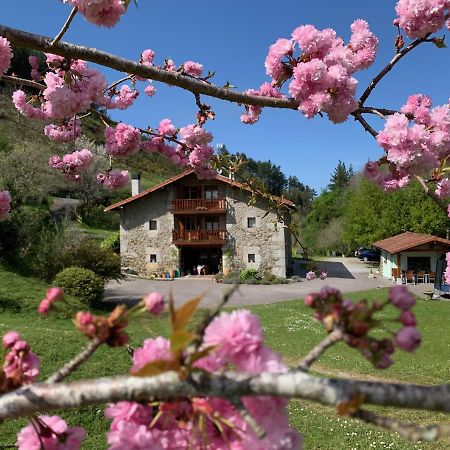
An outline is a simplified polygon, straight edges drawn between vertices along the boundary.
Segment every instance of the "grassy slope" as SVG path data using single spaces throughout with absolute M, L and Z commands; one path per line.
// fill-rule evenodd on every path
M 42 360 L 42 379 L 47 376 L 78 352 L 86 342 L 74 328 L 70 320 L 52 316 L 44 320 L 38 318 L 35 309 L 46 288 L 43 283 L 31 278 L 24 278 L 0 268 L 0 334 L 11 329 L 20 330 Z M 425 344 L 414 355 L 398 354 L 395 365 L 386 371 L 375 371 L 354 351 L 338 345 L 321 359 L 319 369 L 328 373 L 338 371 L 337 376 L 347 373 L 353 376 L 373 377 L 425 383 L 440 383 L 449 381 L 450 342 L 442 334 L 448 315 L 450 304 L 434 302 L 419 302 L 416 308 Z M 418 445 L 408 443 L 396 436 L 347 418 L 339 418 L 333 409 L 301 401 L 291 401 L 289 410 L 292 423 L 305 433 L 305 449 L 380 449 L 385 448 L 403 450 L 417 449 L 442 450 L 449 447 L 449 442 Z M 252 307 L 252 311 L 259 315 L 264 328 L 268 344 L 283 354 L 287 362 L 293 363 L 325 335 L 300 300 L 273 305 Z M 101 348 L 91 360 L 72 378 L 126 373 L 130 366 L 129 358 L 124 349 L 111 349 Z M 107 422 L 103 420 L 103 407 L 95 406 L 78 411 L 69 411 L 63 414 L 69 423 L 85 426 L 90 434 L 84 449 L 105 449 L 104 433 L 107 429 Z M 167 335 L 167 316 L 131 324 L 129 328 L 133 346 L 138 346 L 144 338 L 160 334 Z M 390 410 L 405 420 L 413 419 L 425 423 L 446 420 L 444 415 L 431 413 Z M 26 420 L 14 420 L 0 425 L 0 445 L 14 443 L 16 431 Z M 369 299 L 385 295 L 384 290 L 367 292 Z M 7 306 L 18 302 L 20 306 L 13 310 Z M 350 295 L 353 298 L 362 298 L 362 293 Z

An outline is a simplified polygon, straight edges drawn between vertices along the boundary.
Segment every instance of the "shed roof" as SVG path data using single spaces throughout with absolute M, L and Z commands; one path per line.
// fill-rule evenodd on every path
M 375 242 L 373 246 L 387 251 L 393 254 L 412 249 L 421 245 L 436 243 L 439 243 L 444 245 L 450 247 L 450 240 L 431 235 L 411 232 L 407 232 Z
M 115 210 L 129 203 L 144 197 L 152 193 L 185 177 L 194 173 L 194 170 L 188 170 L 171 178 L 136 195 L 111 205 L 104 210 L 109 211 Z M 252 193 L 252 190 L 241 183 L 235 181 L 221 175 L 217 174 L 215 178 L 217 180 L 226 183 L 230 185 L 247 191 Z M 286 206 L 294 208 L 295 206 L 294 202 L 277 196 L 270 196 L 275 200 Z

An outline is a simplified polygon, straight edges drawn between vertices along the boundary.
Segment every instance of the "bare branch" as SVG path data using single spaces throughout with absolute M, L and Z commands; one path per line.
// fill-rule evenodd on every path
M 359 112 L 355 111 L 356 112 L 351 113 L 357 121 L 360 122 L 364 129 L 368 132 L 375 138 L 376 138 L 378 133 L 372 128 L 369 124 L 362 116 Z
M 419 182 L 428 197 L 430 197 L 439 207 L 445 214 L 447 217 L 448 215 L 448 205 L 439 198 L 434 192 L 434 191 L 429 188 L 423 178 L 417 175 L 415 175 L 416 180 Z
M 313 363 L 330 347 L 343 338 L 343 334 L 342 330 L 338 329 L 334 329 L 329 335 L 317 345 L 302 359 L 297 367 L 298 370 L 308 371 Z
M 132 79 L 133 77 L 133 75 L 126 75 L 128 76 L 124 77 L 113 83 L 107 88 L 107 91 L 111 91 L 112 90 L 120 84 L 127 81 Z
M 53 40 L 50 45 L 53 46 L 59 42 L 62 38 L 68 29 L 72 21 L 78 12 L 78 8 L 74 7 L 68 17 L 66 21 L 58 34 Z
M 333 379 L 316 376 L 299 371 L 282 374 L 266 373 L 256 374 L 228 373 L 221 375 L 209 375 L 205 373 L 194 373 L 189 380 L 181 380 L 176 372 L 169 372 L 153 377 L 144 377 L 122 376 L 53 384 L 44 383 L 24 386 L 16 390 L 0 396 L 0 420 L 59 409 L 79 408 L 89 405 L 126 400 L 137 401 L 153 399 L 168 400 L 197 397 L 212 397 L 233 398 L 245 396 L 271 395 L 289 398 L 301 398 L 327 405 L 336 406 L 341 403 L 348 402 L 358 394 L 363 395 L 365 404 L 370 404 L 427 410 L 450 412 L 450 385 L 426 386 L 406 384 Z
M 439 425 L 419 426 L 413 423 L 405 423 L 384 416 L 380 416 L 372 412 L 360 409 L 351 416 L 360 419 L 368 423 L 370 423 L 397 433 L 403 437 L 414 442 L 421 441 L 427 441 L 425 442 L 435 441 L 440 438 L 450 436 L 450 425 Z
M 1 81 L 5 81 L 12 84 L 16 84 L 26 86 L 40 90 L 45 90 L 46 86 L 37 82 L 13 76 L 3 75 L 0 78 Z
M 406 47 L 395 55 L 391 60 L 374 78 L 361 96 L 359 100 L 360 106 L 363 106 L 365 102 L 379 82 L 383 79 L 385 75 L 389 73 L 392 69 L 402 58 L 416 47 L 421 44 L 428 41 L 426 40 L 430 35 L 430 33 L 423 38 L 417 39 L 411 43 Z
M 92 355 L 103 342 L 96 338 L 89 342 L 85 350 L 78 354 L 77 356 L 67 363 L 60 369 L 48 378 L 46 382 L 49 383 L 56 383 L 61 381 L 72 373 L 84 362 L 89 359 Z

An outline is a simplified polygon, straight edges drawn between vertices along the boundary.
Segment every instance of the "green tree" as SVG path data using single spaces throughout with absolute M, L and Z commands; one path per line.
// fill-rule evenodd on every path
M 353 168 L 351 164 L 347 169 L 345 163 L 339 160 L 338 164 L 335 169 L 331 176 L 330 180 L 330 184 L 328 185 L 328 189 L 332 191 L 338 190 L 342 190 L 348 187 L 352 178 L 355 174 Z

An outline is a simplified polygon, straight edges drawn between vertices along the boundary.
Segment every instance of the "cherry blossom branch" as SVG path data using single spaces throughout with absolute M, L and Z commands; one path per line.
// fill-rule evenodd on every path
M 26 86 L 40 90 L 45 90 L 46 86 L 34 81 L 21 78 L 13 76 L 3 75 L 0 78 L 1 81 L 5 81 L 9 83 L 22 85 Z
M 395 55 L 387 65 L 376 75 L 360 97 L 359 102 L 360 106 L 363 106 L 365 102 L 371 93 L 378 84 L 393 68 L 403 57 L 419 45 L 425 42 L 429 42 L 427 38 L 432 34 L 430 33 L 423 38 L 419 38 L 415 40 L 402 50 L 395 54 Z
M 133 75 L 126 75 L 128 76 L 124 77 L 117 81 L 111 84 L 107 89 L 107 91 L 111 91 L 112 90 L 120 84 L 127 81 L 132 79 L 133 77 Z
M 102 343 L 102 341 L 96 338 L 92 339 L 85 349 L 75 357 L 47 379 L 46 383 L 56 383 L 61 381 L 72 373 L 84 362 L 89 359 Z
M 446 215 L 447 217 L 448 213 L 448 205 L 439 198 L 427 185 L 425 181 L 421 176 L 415 175 L 416 180 L 419 182 L 426 194 L 428 196 L 433 200 Z
M 59 42 L 64 35 L 68 29 L 71 23 L 78 12 L 78 8 L 74 7 L 70 13 L 66 21 L 60 31 L 57 35 L 52 41 L 50 45 L 53 46 Z
M 332 406 L 351 401 L 358 393 L 364 397 L 364 403 L 405 408 L 450 412 L 450 385 L 446 384 L 437 386 L 376 382 L 326 378 L 298 371 L 283 374 L 265 373 L 258 374 L 228 373 L 221 375 L 211 375 L 204 373 L 194 373 L 190 380 L 181 380 L 177 373 L 169 372 L 153 377 L 120 376 L 53 384 L 44 383 L 28 385 L 0 396 L 0 420 L 60 409 L 80 408 L 89 405 L 125 400 L 138 401 L 153 399 L 168 400 L 197 397 L 210 397 L 233 398 L 245 396 L 271 395 L 289 398 L 300 398 Z
M 440 425 L 418 426 L 418 424 L 401 422 L 387 417 L 378 415 L 372 412 L 361 409 L 350 415 L 353 417 L 360 419 L 368 423 L 373 424 L 397 433 L 403 437 L 414 442 L 421 441 L 429 442 L 434 441 L 440 438 L 450 436 L 450 425 Z
M 297 370 L 301 370 L 307 372 L 315 361 L 330 347 L 343 338 L 343 333 L 341 329 L 335 329 L 327 335 L 327 337 L 314 347 L 300 362 L 297 367 Z
M 378 133 L 371 127 L 367 121 L 363 118 L 361 114 L 356 111 L 350 114 L 356 119 L 354 120 L 356 120 L 362 125 L 364 129 L 368 132 L 375 138 L 376 138 Z

